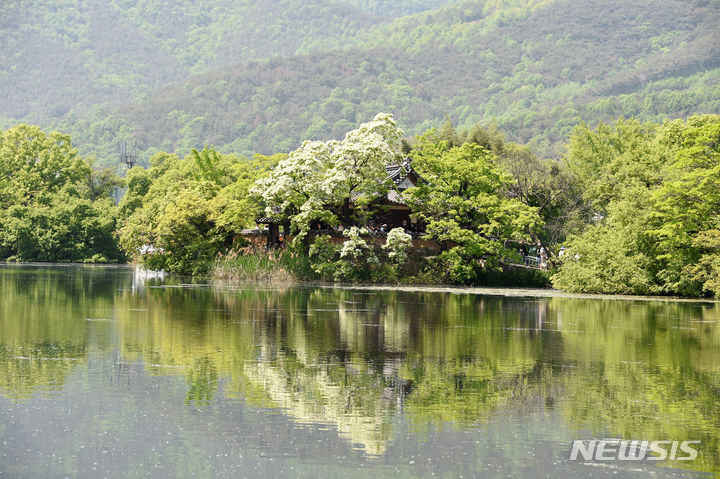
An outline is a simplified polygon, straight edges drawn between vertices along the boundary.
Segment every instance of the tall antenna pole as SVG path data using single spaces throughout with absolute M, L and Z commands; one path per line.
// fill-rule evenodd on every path
M 122 141 L 118 143 L 118 152 L 122 161 L 127 165 L 128 169 L 132 169 L 136 163 L 136 146 L 137 142 L 135 140 L 132 153 L 128 153 L 127 145 L 127 141 Z

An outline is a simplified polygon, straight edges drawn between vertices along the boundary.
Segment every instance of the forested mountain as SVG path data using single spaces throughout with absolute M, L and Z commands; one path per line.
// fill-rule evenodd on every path
M 529 142 L 541 155 L 556 155 L 572 127 L 582 121 L 610 120 L 621 116 L 652 120 L 720 110 L 720 0 L 497 0 L 475 1 L 410 0 L 387 2 L 380 0 L 246 1 L 214 0 L 169 2 L 161 0 L 59 1 L 9 1 L 0 6 L 0 36 L 9 54 L 0 59 L 0 127 L 26 120 L 70 132 L 83 153 L 97 155 L 101 162 L 111 159 L 117 139 L 136 139 L 142 158 L 157 150 L 185 152 L 212 143 L 221 151 L 243 153 L 289 151 L 305 138 L 334 138 L 380 111 L 393 111 L 408 134 L 419 133 L 448 115 L 460 127 L 495 121 L 514 141 Z
M 435 9 L 455 3 L 458 0 L 356 0 L 335 0 L 337 3 L 350 5 L 362 11 L 379 15 L 394 17 L 399 17 Z
M 44 120 L 62 116 L 71 110 L 82 110 L 89 106 L 137 99 L 159 87 L 217 67 L 245 63 L 251 60 L 324 48 L 326 41 L 350 41 L 358 32 L 384 21 L 346 5 L 324 0 L 308 1 L 286 0 L 235 1 L 231 0 L 109 0 L 56 0 L 52 1 L 10 0 L 0 4 L 0 33 L 6 53 L 0 60 L 0 88 L 5 94 L 2 102 L 3 116 Z

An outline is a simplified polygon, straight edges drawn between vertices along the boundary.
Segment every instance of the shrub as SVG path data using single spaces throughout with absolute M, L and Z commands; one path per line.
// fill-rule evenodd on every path
M 386 241 L 382 248 L 386 251 L 389 259 L 394 263 L 398 265 L 406 264 L 407 258 L 407 251 L 412 243 L 412 236 L 408 234 L 401 228 L 394 228 L 388 233 Z
M 321 279 L 328 280 L 334 280 L 338 268 L 339 246 L 332 243 L 330 236 L 324 235 L 317 237 L 309 249 L 309 257 L 313 272 L 319 275 Z

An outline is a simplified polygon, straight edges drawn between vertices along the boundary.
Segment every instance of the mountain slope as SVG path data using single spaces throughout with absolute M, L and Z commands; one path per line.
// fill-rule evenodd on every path
M 410 134 L 438 124 L 446 112 L 460 127 L 496 119 L 514 140 L 532 143 L 542 154 L 554 155 L 572 127 L 581 120 L 592 121 L 634 115 L 647 120 L 716 111 L 720 105 L 720 58 L 716 31 L 720 31 L 717 2 L 635 1 L 632 6 L 613 0 L 577 3 L 571 1 L 531 2 L 525 13 L 498 23 L 495 13 L 486 14 L 485 21 L 455 22 L 456 7 L 433 13 L 434 23 L 428 24 L 423 16 L 415 17 L 416 29 L 406 27 L 407 18 L 379 29 L 398 41 L 389 40 L 347 50 L 282 58 L 209 73 L 150 95 L 145 103 L 120 107 L 116 117 L 129 124 L 143 147 L 186 150 L 209 142 L 228 151 L 272 153 L 296 147 L 301 139 L 335 137 L 379 111 L 392 111 Z M 427 27 L 435 34 L 420 35 Z
M 528 142 L 542 155 L 557 155 L 571 128 L 581 121 L 611 120 L 624 115 L 650 120 L 720 111 L 720 0 L 582 0 L 495 0 L 455 2 L 424 0 L 397 2 L 350 0 L 291 2 L 208 0 L 204 4 L 229 8 L 228 20 L 215 10 L 187 5 L 173 14 L 174 27 L 163 30 L 164 24 L 151 14 L 161 3 L 157 0 L 112 0 L 113 9 L 133 5 L 123 14 L 135 20 L 126 26 L 143 32 L 129 52 L 146 51 L 147 60 L 129 62 L 140 70 L 136 75 L 115 76 L 91 63 L 100 76 L 68 71 L 62 107 L 54 100 L 55 90 L 41 95 L 42 81 L 53 82 L 39 69 L 36 86 L 31 80 L 17 102 L 2 100 L 4 112 L 13 111 L 6 102 L 34 113 L 47 112 L 44 121 L 71 133 L 83 152 L 111 159 L 116 140 L 135 138 L 144 159 L 158 149 L 181 152 L 210 143 L 227 152 L 268 153 L 291 150 L 304 138 L 334 138 L 380 111 L 392 111 L 409 135 L 439 124 L 446 113 L 461 127 L 494 121 L 515 141 Z M 441 5 L 446 7 L 392 20 L 387 17 Z M 104 104 L 91 112 L 76 105 Z M 114 82 L 129 84 L 126 90 L 114 88 Z M 20 91 L 24 87 L 16 85 L 4 91 Z M 108 57 L 119 53 L 108 46 Z M 92 102 L 104 95 L 112 100 Z M 236 19 L 248 14 L 244 25 Z M 14 69 L 19 60 L 7 60 Z M 82 57 L 74 63 L 81 70 Z
M 340 4 L 344 4 L 352 6 L 362 11 L 377 15 L 392 17 L 400 17 L 437 9 L 457 2 L 457 0 L 360 0 L 334 0 Z
M 3 117 L 41 122 L 64 116 L 72 110 L 81 113 L 91 106 L 139 100 L 157 88 L 215 68 L 276 56 L 323 49 L 328 41 L 342 44 L 355 38 L 358 32 L 388 21 L 381 17 L 362 13 L 350 6 L 323 0 L 271 0 L 249 1 L 217 0 L 88 0 L 81 2 L 69 0 L 5 0 L 0 7 L 0 36 L 6 51 L 13 54 L 0 56 L 0 105 Z

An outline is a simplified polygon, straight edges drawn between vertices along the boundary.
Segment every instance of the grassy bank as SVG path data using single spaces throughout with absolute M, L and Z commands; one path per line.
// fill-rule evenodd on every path
M 233 250 L 224 255 L 220 254 L 215 263 L 213 270 L 213 276 L 218 279 L 243 282 L 275 283 L 279 282 L 310 281 L 318 278 L 314 272 L 307 257 L 288 250 L 268 250 L 249 247 L 245 247 L 237 250 Z
M 412 257 L 404 268 L 396 268 L 386 264 L 378 266 L 383 269 L 383 274 L 363 274 L 352 277 L 345 276 L 339 279 L 318 272 L 318 265 L 313 265 L 311 259 L 306 255 L 290 249 L 269 251 L 261 248 L 246 247 L 218 256 L 213 269 L 213 276 L 218 279 L 241 282 L 272 283 L 304 282 L 313 281 L 338 281 L 354 283 L 366 283 L 400 285 L 449 285 L 444 270 L 432 258 Z M 546 288 L 550 286 L 550 273 L 545 271 L 518 269 L 510 269 L 502 271 L 481 271 L 476 281 L 465 286 Z

